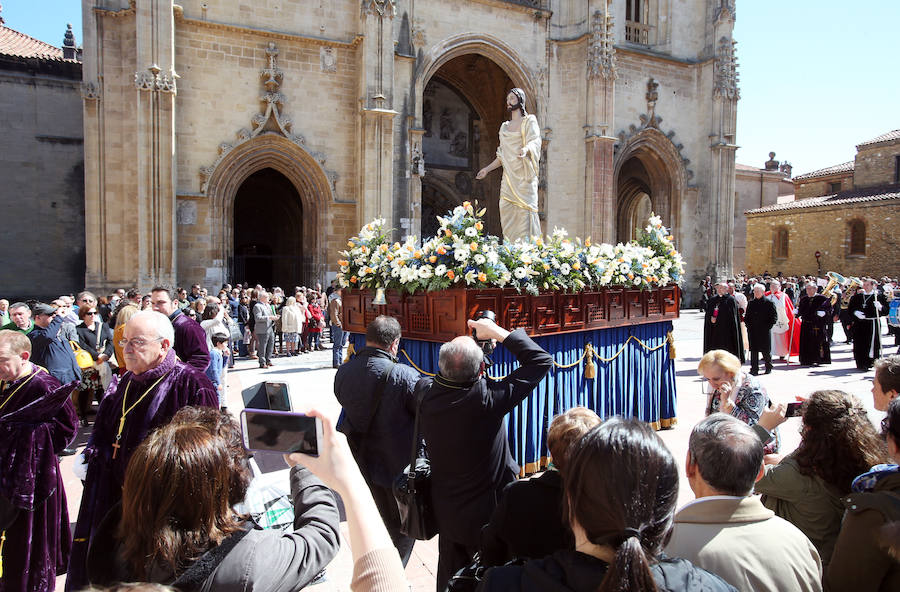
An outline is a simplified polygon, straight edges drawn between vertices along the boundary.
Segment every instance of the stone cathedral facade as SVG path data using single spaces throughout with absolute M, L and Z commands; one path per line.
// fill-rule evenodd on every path
M 499 235 L 499 171 L 477 181 L 474 173 L 494 159 L 499 126 L 507 117 L 504 98 L 512 86 L 525 90 L 528 111 L 536 115 L 544 135 L 540 174 L 540 216 L 545 233 L 564 226 L 570 234 L 610 242 L 630 239 L 653 210 L 670 226 L 686 259 L 689 282 L 702 275 L 731 273 L 735 186 L 735 117 L 738 92 L 733 35 L 735 0 L 179 0 L 83 0 L 86 285 L 101 290 L 128 285 L 248 282 L 288 286 L 328 279 L 347 238 L 373 217 L 386 217 L 398 237 L 434 232 L 433 217 L 468 199 L 487 205 L 489 229 Z

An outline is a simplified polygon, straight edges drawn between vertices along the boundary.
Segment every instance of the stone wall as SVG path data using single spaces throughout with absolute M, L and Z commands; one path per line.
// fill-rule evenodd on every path
M 84 178 L 82 103 L 80 94 L 81 64 L 2 57 L 0 61 L 0 127 L 4 148 L 0 153 L 0 208 L 2 212 L 3 230 L 0 244 L 3 260 L 0 270 L 0 297 L 12 300 L 33 297 L 45 300 L 83 288 L 85 263 Z
M 790 182 L 784 180 L 784 175 L 777 171 L 767 171 L 758 169 L 753 171 L 743 170 L 736 170 L 735 191 L 734 244 L 733 266 L 736 274 L 747 267 L 746 247 L 747 243 L 747 218 L 744 213 L 748 210 L 776 204 L 779 196 L 782 184 Z
M 834 194 L 830 187 L 834 183 L 840 183 L 840 191 L 846 191 L 854 188 L 854 171 L 848 171 L 848 172 L 800 180 L 795 180 L 794 184 L 795 190 L 795 199 L 803 199 Z
M 858 204 L 752 214 L 747 215 L 747 272 L 757 274 L 767 271 L 773 274 L 780 271 L 787 275 L 814 274 L 818 271 L 814 252 L 821 251 L 822 272 L 835 271 L 845 276 L 857 276 L 870 275 L 876 277 L 900 275 L 900 260 L 897 256 L 899 244 L 896 229 L 900 214 L 900 199 L 883 202 L 871 202 L 862 207 Z M 849 223 L 854 220 L 863 220 L 866 226 L 866 251 L 864 256 L 849 254 Z M 789 233 L 789 249 L 787 258 L 775 258 L 773 248 L 776 230 L 786 228 Z
M 855 159 L 854 182 L 857 187 L 867 187 L 893 183 L 895 178 L 897 165 L 897 158 L 900 154 L 900 140 L 894 142 L 869 146 L 863 146 L 858 149 Z

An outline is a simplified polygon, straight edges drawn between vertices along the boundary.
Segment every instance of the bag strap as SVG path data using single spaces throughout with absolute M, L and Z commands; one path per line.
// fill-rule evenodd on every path
M 410 460 L 407 476 L 407 484 L 409 493 L 415 493 L 415 488 L 414 483 L 416 475 L 416 469 L 417 451 L 419 439 L 419 424 L 421 404 L 433 385 L 433 381 L 426 379 L 422 379 L 416 385 L 414 392 L 416 400 L 416 408 Z M 427 384 L 427 388 L 423 385 Z

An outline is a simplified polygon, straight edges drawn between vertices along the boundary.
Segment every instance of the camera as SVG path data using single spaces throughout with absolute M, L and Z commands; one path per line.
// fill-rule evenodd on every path
M 473 329 L 473 337 L 481 348 L 486 357 L 491 355 L 494 351 L 496 343 L 490 339 L 479 339 L 476 330 Z M 474 320 L 487 319 L 495 321 L 496 317 L 494 312 L 490 310 L 482 310 L 475 316 Z

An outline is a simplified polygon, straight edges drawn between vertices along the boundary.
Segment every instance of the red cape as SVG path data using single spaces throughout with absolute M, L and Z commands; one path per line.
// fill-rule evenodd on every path
M 788 319 L 788 326 L 794 328 L 787 331 L 791 333 L 790 356 L 799 356 L 799 341 L 801 325 L 800 320 L 795 317 L 794 310 L 794 306 L 790 298 L 787 294 L 782 291 L 781 294 L 784 294 L 785 311 Z M 766 291 L 765 295 L 768 296 L 772 295 L 772 291 Z

